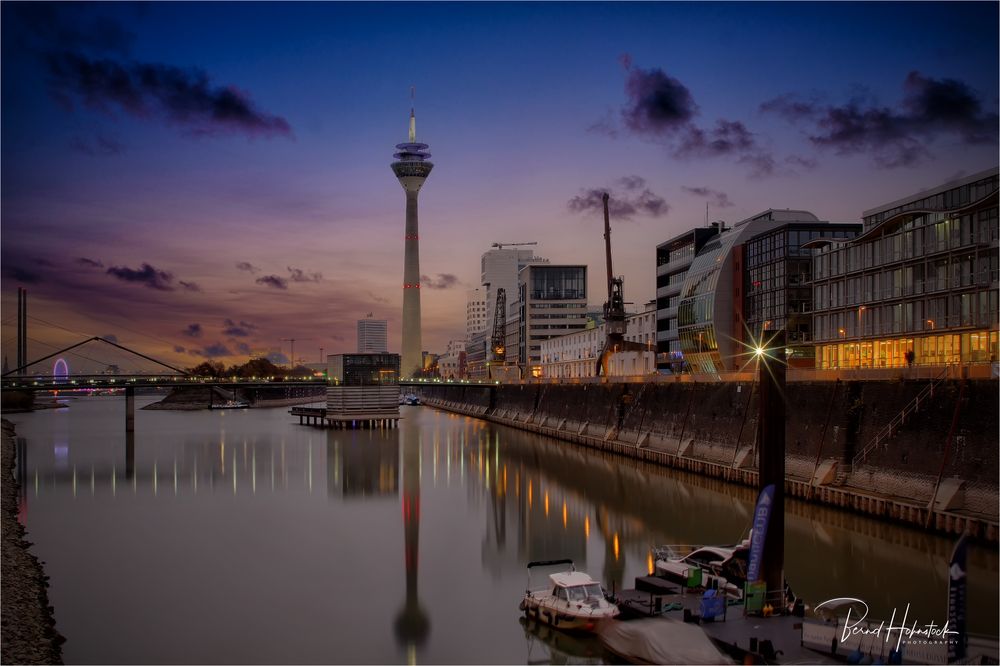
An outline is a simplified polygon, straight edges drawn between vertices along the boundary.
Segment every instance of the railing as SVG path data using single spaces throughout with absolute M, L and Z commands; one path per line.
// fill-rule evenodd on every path
M 892 437 L 894 433 L 905 421 L 907 416 L 918 411 L 921 402 L 932 396 L 934 389 L 947 375 L 947 368 L 938 375 L 932 379 L 924 389 L 898 414 L 859 452 L 855 455 L 852 461 L 852 469 L 856 469 L 882 442 Z

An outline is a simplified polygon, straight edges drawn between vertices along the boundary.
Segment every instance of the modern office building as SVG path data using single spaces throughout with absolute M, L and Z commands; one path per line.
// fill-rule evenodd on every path
M 429 160 L 430 154 L 426 152 L 428 144 L 416 142 L 415 116 L 411 107 L 408 137 L 408 142 L 396 145 L 395 161 L 390 165 L 405 193 L 406 199 L 406 217 L 405 221 L 401 369 L 403 376 L 411 376 L 420 371 L 422 344 L 421 326 L 419 248 L 418 237 L 418 193 L 434 166 Z
M 375 319 L 370 316 L 357 321 L 357 353 L 387 353 L 387 320 Z
M 856 236 L 861 230 L 861 224 L 837 224 L 805 221 L 788 223 L 756 235 L 734 249 L 736 254 L 734 269 L 743 276 L 743 297 L 742 312 L 745 325 L 733 334 L 745 345 L 761 340 L 766 330 L 786 330 L 786 358 L 788 365 L 798 367 L 815 367 L 815 362 L 812 335 L 812 250 L 803 246 L 814 240 L 824 238 L 842 240 Z
M 541 376 L 541 345 L 542 341 L 586 328 L 587 296 L 586 286 L 587 267 L 583 265 L 564 265 L 530 264 L 521 269 L 519 275 L 517 313 L 517 347 L 507 349 L 508 360 L 513 360 L 512 353 L 516 350 L 516 361 L 522 366 L 524 378 Z
M 469 341 L 475 333 L 486 330 L 487 321 L 486 312 L 487 305 L 486 300 L 486 289 L 478 287 L 467 291 L 466 316 L 466 341 Z
M 818 368 L 887 368 L 920 365 L 971 364 L 998 360 L 998 168 L 993 168 L 863 212 L 863 234 L 842 242 L 814 241 L 819 248 L 813 259 L 814 334 Z
M 466 373 L 469 379 L 479 380 L 486 379 L 488 372 L 486 364 L 487 360 L 487 347 L 489 343 L 489 336 L 484 329 L 473 334 L 467 343 L 466 350 Z
M 603 322 L 599 325 L 545 340 L 541 342 L 541 358 L 542 376 L 548 378 L 580 378 L 595 377 L 598 358 L 606 341 L 606 328 Z M 656 372 L 656 303 L 652 300 L 641 313 L 627 315 L 625 340 L 637 346 L 644 346 L 645 350 L 634 350 L 615 352 L 610 358 L 608 376 L 627 376 L 648 375 Z
M 656 249 L 657 274 L 656 281 L 656 343 L 658 355 L 658 366 L 663 367 L 673 367 L 679 370 L 683 360 L 678 333 L 677 320 L 677 310 L 680 300 L 681 288 L 688 270 L 694 258 L 702 249 L 708 240 L 718 235 L 725 226 L 724 222 L 718 221 L 709 226 L 690 230 L 658 245 Z
M 547 264 L 549 260 L 535 255 L 534 250 L 501 247 L 484 252 L 481 257 L 481 283 L 485 292 L 485 329 L 492 335 L 497 289 L 504 288 L 508 305 L 518 300 L 518 274 L 528 264 Z
M 742 263 L 742 252 L 734 249 L 746 240 L 789 223 L 799 222 L 818 223 L 818 217 L 806 211 L 770 209 L 736 224 L 730 229 L 720 228 L 720 233 L 707 241 L 691 262 L 682 285 L 677 313 L 678 334 L 681 352 L 686 365 L 695 374 L 714 374 L 739 371 L 745 368 L 750 358 L 743 343 L 745 327 L 743 294 L 744 274 Z

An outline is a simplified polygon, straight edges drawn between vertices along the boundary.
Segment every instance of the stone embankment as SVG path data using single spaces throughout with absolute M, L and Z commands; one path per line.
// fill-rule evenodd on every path
M 0 487 L 2 495 L 2 548 L 0 574 L 2 589 L 0 596 L 0 661 L 5 664 L 62 664 L 61 645 L 65 639 L 56 631 L 52 607 L 48 604 L 46 576 L 38 559 L 30 553 L 23 526 L 17 521 L 19 484 L 13 473 L 15 462 L 14 427 L 8 420 L 2 420 L 2 460 L 0 466 L 5 477 Z
M 988 541 L 997 541 L 1000 498 L 997 487 L 998 449 L 997 380 L 941 381 L 901 380 L 893 381 L 804 382 L 788 384 L 786 440 L 786 495 L 948 533 L 969 532 Z M 608 451 L 750 486 L 757 484 L 757 405 L 755 385 L 750 381 L 721 383 L 510 384 L 491 387 L 464 385 L 433 385 L 419 389 L 425 404 Z

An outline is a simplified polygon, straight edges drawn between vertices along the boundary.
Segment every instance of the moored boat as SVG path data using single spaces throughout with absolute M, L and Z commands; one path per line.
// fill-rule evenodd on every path
M 520 607 L 527 618 L 541 622 L 563 630 L 594 631 L 601 621 L 616 617 L 619 613 L 618 607 L 607 600 L 602 585 L 585 573 L 576 571 L 571 559 L 545 561 L 533 561 L 528 564 L 529 583 Z M 551 586 L 543 588 L 531 589 L 531 569 L 537 567 L 557 566 L 568 565 L 570 569 L 549 575 Z

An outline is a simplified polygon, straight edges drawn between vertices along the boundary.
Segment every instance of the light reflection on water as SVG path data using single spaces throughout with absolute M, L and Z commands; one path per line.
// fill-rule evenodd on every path
M 634 577 L 648 573 L 650 545 L 662 543 L 728 543 L 740 538 L 749 523 L 754 491 L 588 451 L 572 445 L 427 408 L 404 408 L 400 429 L 368 431 L 322 430 L 298 425 L 285 409 L 196 412 L 138 411 L 135 439 L 130 446 L 123 431 L 123 399 L 89 398 L 73 401 L 71 409 L 14 416 L 25 464 L 21 515 L 50 577 L 50 592 L 67 662 L 242 663 L 589 663 L 606 657 L 592 640 L 569 641 L 518 622 L 517 605 L 526 582 L 527 561 L 568 557 L 611 588 L 631 587 Z M 786 518 L 786 572 L 796 593 L 813 602 L 842 595 L 864 598 L 878 617 L 911 603 L 911 618 L 941 620 L 945 613 L 946 567 L 951 541 L 845 513 L 793 502 Z M 974 548 L 970 558 L 970 619 L 973 630 L 996 633 L 997 555 L 988 548 Z

